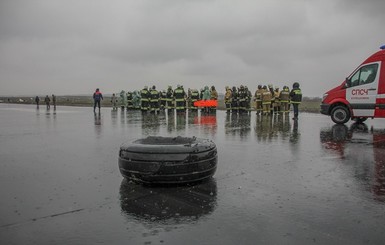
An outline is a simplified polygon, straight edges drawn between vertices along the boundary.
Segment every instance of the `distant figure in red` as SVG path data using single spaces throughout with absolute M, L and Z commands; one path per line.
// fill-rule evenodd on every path
M 99 90 L 99 89 L 98 87 L 93 95 L 94 103 L 94 113 L 97 105 L 98 105 L 99 112 L 100 114 L 100 101 L 104 99 L 103 98 L 102 94 Z

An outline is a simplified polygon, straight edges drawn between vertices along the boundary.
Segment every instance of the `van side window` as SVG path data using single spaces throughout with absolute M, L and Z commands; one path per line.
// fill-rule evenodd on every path
M 357 86 L 365 84 L 371 83 L 375 80 L 377 73 L 378 68 L 378 64 L 369 64 L 371 65 L 364 66 L 359 69 L 350 79 L 351 83 L 351 87 Z

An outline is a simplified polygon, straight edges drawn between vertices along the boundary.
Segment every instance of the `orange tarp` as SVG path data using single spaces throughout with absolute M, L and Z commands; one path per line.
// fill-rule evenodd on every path
M 217 100 L 201 100 L 194 102 L 194 106 L 197 107 L 217 107 L 218 103 L 217 104 Z

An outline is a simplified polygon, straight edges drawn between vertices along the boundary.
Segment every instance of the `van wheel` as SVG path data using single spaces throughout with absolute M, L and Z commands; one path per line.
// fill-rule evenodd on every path
M 349 121 L 350 117 L 350 113 L 348 109 L 344 106 L 337 106 L 333 108 L 331 112 L 331 118 L 334 123 L 339 124 L 343 124 Z

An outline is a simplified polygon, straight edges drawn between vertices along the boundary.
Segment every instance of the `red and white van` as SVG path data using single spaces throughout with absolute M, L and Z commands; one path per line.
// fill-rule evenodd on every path
M 369 57 L 348 76 L 342 84 L 330 90 L 324 94 L 321 106 L 321 114 L 330 115 L 333 122 L 340 124 L 344 124 L 350 119 L 361 122 L 369 118 L 385 118 L 385 44 L 379 48 L 382 49 Z

